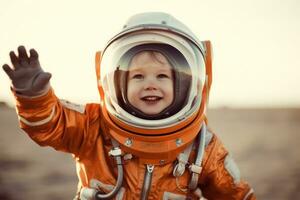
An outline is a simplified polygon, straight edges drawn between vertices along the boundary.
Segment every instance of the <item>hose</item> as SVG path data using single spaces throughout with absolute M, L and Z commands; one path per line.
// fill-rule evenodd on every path
M 99 191 L 95 194 L 94 199 L 97 200 L 103 200 L 112 199 L 117 194 L 120 189 L 122 185 L 124 175 L 122 161 L 121 155 L 115 155 L 114 157 L 117 164 L 117 168 L 118 174 L 116 185 L 111 192 L 107 193 L 108 194 L 103 194 Z M 112 144 L 113 144 L 115 150 L 118 149 L 119 149 L 118 144 L 116 141 L 112 140 Z

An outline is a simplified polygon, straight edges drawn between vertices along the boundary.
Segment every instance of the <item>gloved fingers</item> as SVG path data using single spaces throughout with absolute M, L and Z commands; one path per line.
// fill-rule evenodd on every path
M 14 52 L 12 50 L 9 54 L 11 61 L 12 64 L 14 69 L 18 69 L 20 66 L 20 64 L 18 58 Z
M 14 70 L 10 68 L 10 66 L 6 64 L 4 64 L 3 67 L 2 67 L 5 72 L 9 77 L 11 79 L 13 79 L 14 74 Z
M 30 58 L 31 60 L 38 59 L 38 54 L 36 50 L 34 49 L 30 49 Z
M 35 79 L 33 85 L 33 91 L 40 91 L 44 89 L 47 84 L 48 84 L 51 77 L 52 76 L 51 73 L 45 72 L 43 72 L 39 74 Z
M 30 53 L 29 62 L 32 66 L 38 66 L 39 65 L 38 54 L 36 50 L 34 49 L 30 49 Z
M 19 62 L 21 65 L 25 65 L 29 63 L 29 58 L 27 54 L 26 50 L 24 46 L 19 46 L 18 49 L 19 58 Z

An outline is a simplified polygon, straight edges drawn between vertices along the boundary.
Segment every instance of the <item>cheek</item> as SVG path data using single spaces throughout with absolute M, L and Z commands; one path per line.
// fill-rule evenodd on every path
M 164 89 L 165 93 L 170 101 L 172 101 L 174 97 L 174 91 L 173 82 L 168 82 L 170 83 L 165 83 L 164 85 Z
M 137 87 L 135 85 L 129 82 L 127 85 L 127 97 L 130 103 L 134 100 L 135 97 L 137 97 L 137 92 L 138 94 Z
M 131 101 L 133 96 L 131 87 L 128 87 L 127 90 L 127 98 L 129 101 L 130 103 Z

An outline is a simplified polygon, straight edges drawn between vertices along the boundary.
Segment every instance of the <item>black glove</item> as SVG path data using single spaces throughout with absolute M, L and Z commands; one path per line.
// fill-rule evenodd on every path
M 31 97 L 38 96 L 44 94 L 49 90 L 50 86 L 49 81 L 51 77 L 51 74 L 47 72 L 44 72 L 40 65 L 38 58 L 38 53 L 33 49 L 30 50 L 30 56 L 28 57 L 26 50 L 24 46 L 18 46 L 18 56 L 12 51 L 9 53 L 10 57 L 13 68 L 11 68 L 8 64 L 3 65 L 3 69 L 12 81 L 13 90 L 18 94 Z

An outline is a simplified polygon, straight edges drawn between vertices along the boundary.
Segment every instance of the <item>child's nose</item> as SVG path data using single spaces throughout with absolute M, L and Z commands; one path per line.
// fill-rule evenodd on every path
M 155 78 L 148 78 L 145 83 L 144 88 L 146 90 L 156 90 L 158 85 L 157 84 Z
M 145 87 L 145 90 L 156 90 L 158 88 L 151 86 L 147 86 L 149 87 Z

